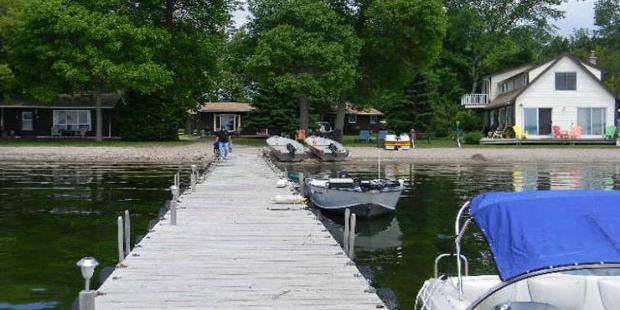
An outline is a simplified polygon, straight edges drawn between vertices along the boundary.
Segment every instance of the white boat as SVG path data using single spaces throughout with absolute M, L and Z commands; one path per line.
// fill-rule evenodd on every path
M 407 150 L 411 149 L 411 141 L 409 135 L 405 134 L 401 134 L 400 136 L 393 134 L 388 134 L 385 138 L 384 145 L 385 149 L 390 150 L 396 150 L 398 149 L 403 150 Z
M 361 217 L 372 217 L 381 215 L 395 211 L 399 199 L 404 188 L 404 181 L 397 182 L 379 179 L 357 182 L 350 178 L 336 178 L 320 179 L 306 178 L 305 183 L 306 193 L 314 205 L 323 210 L 342 213 L 347 209 Z
M 620 309 L 620 230 L 617 225 L 620 220 L 620 191 L 567 190 L 511 193 L 489 193 L 478 196 L 464 205 L 458 213 L 455 224 L 455 253 L 439 255 L 435 261 L 434 277 L 426 281 L 417 296 L 414 309 L 435 310 L 463 310 L 470 309 L 513 310 L 527 309 L 534 310 L 602 310 Z M 499 275 L 468 275 L 467 260 L 461 250 L 461 240 L 471 222 L 477 224 L 488 243 L 492 254 L 488 259 L 494 260 Z M 439 275 L 438 263 L 445 258 L 453 258 L 456 263 L 457 276 Z
M 302 144 L 292 139 L 282 137 L 278 136 L 273 136 L 265 140 L 272 155 L 280 161 L 292 162 L 297 161 L 301 161 L 309 157 L 310 153 L 309 149 Z
M 327 138 L 316 136 L 311 136 L 307 138 L 306 137 L 305 142 L 315 156 L 316 156 L 322 161 L 342 161 L 346 159 L 349 155 L 349 151 L 340 143 L 336 141 Z

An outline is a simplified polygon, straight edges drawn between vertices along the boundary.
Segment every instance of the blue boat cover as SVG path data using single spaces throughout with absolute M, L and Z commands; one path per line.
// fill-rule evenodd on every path
M 567 191 L 503 192 L 491 192 L 474 197 L 470 205 L 470 213 L 486 237 L 494 257 L 502 281 L 506 281 L 527 273 L 545 268 L 578 264 L 599 263 L 620 263 L 620 191 L 571 190 Z

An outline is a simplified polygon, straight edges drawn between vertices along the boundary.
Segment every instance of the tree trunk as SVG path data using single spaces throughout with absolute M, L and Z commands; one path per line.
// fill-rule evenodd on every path
M 308 130 L 309 120 L 309 112 L 308 99 L 305 95 L 301 97 L 300 97 L 298 102 L 299 114 L 299 119 L 300 129 L 305 129 L 306 131 Z
M 102 129 L 103 131 L 102 123 L 103 125 L 102 112 L 102 96 L 100 92 L 95 93 L 96 107 L 96 141 L 101 141 L 103 140 L 103 136 Z
M 337 104 L 336 117 L 334 127 L 334 138 L 338 141 L 342 141 L 343 132 L 344 128 L 346 103 L 343 99 Z

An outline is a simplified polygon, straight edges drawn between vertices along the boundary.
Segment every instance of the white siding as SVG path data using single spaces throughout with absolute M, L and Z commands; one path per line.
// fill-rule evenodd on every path
M 526 65 L 528 66 L 524 66 L 513 69 L 509 71 L 503 72 L 499 74 L 491 76 L 491 88 L 489 96 L 490 96 L 490 101 L 494 99 L 499 95 L 498 91 L 498 87 L 499 83 L 507 79 L 527 70 L 532 67 L 530 66 L 532 65 Z
M 516 124 L 521 125 L 524 129 L 523 116 L 523 108 L 533 107 L 546 108 L 552 108 L 552 122 L 554 126 L 560 126 L 562 130 L 569 130 L 572 124 L 577 124 L 577 108 L 585 108 L 589 107 L 606 108 L 606 126 L 614 125 L 615 103 L 615 98 L 610 94 L 594 79 L 568 57 L 564 57 L 559 61 L 516 99 Z M 577 72 L 577 89 L 574 91 L 555 91 L 555 72 Z

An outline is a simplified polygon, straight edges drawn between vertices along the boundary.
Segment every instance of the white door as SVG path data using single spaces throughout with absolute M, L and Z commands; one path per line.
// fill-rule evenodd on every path
M 22 123 L 21 130 L 24 131 L 32 131 L 33 129 L 33 112 L 23 112 L 21 113 L 22 119 L 21 117 Z

